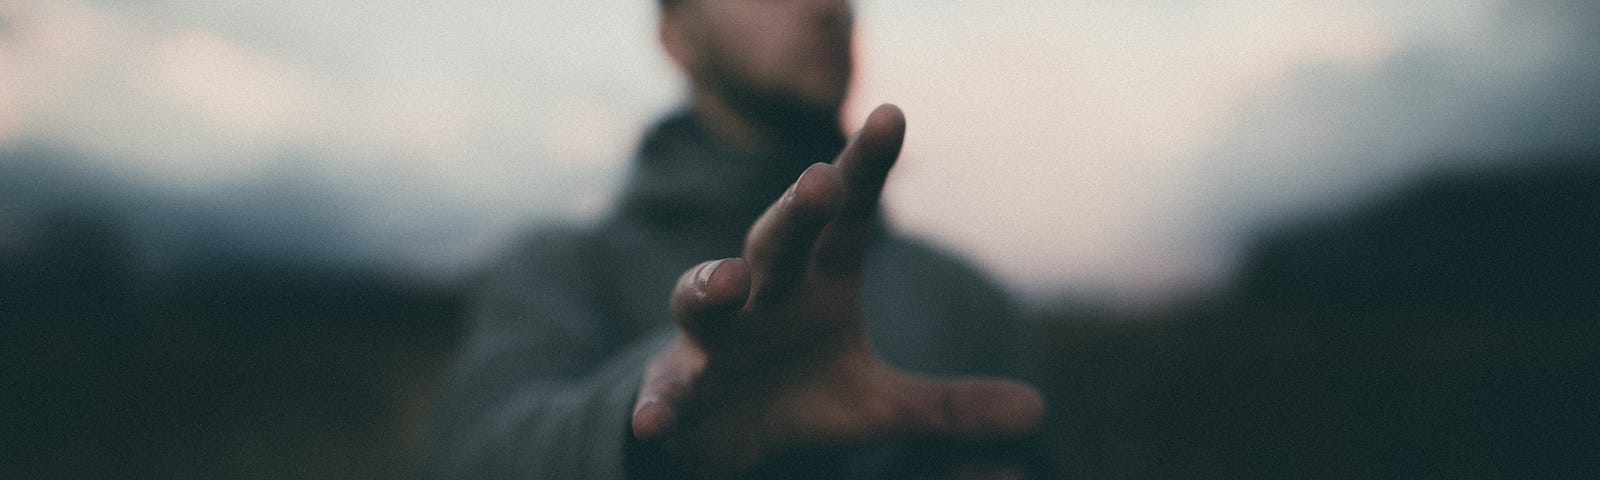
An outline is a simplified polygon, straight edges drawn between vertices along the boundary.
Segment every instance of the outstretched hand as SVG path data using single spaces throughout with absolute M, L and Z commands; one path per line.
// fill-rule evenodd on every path
M 671 314 L 681 334 L 648 365 L 633 413 L 633 432 L 640 441 L 654 442 L 708 476 L 730 475 L 749 469 L 768 456 L 794 448 L 850 445 L 908 436 L 939 437 L 965 441 L 1005 440 L 1031 434 L 1041 424 L 1045 406 L 1039 392 L 1021 383 L 996 379 L 928 379 L 902 372 L 879 361 L 870 347 L 860 292 L 864 259 L 873 232 L 880 192 L 903 142 L 905 120 L 898 108 L 888 104 L 875 109 L 833 164 L 814 164 L 751 226 L 742 257 L 705 262 L 682 275 L 671 297 Z

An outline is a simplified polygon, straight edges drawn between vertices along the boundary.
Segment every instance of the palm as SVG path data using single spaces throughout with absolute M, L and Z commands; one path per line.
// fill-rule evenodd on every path
M 790 448 L 815 445 L 845 445 L 903 435 L 937 435 L 968 439 L 996 439 L 1021 435 L 1037 427 L 1044 407 L 1037 393 L 1025 385 L 997 380 L 933 381 L 910 376 L 886 366 L 871 353 L 860 301 L 860 277 L 865 249 L 873 233 L 879 192 L 899 150 L 905 124 L 897 109 L 880 106 L 834 164 L 814 164 L 751 228 L 742 258 L 706 263 L 684 274 L 673 294 L 672 314 L 684 333 L 649 366 L 635 411 L 634 431 L 642 441 L 660 441 L 709 473 L 732 473 L 751 466 L 766 455 Z

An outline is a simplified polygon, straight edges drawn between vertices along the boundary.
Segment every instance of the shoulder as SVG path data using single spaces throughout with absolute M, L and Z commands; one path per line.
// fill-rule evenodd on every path
M 876 248 L 874 268 L 917 279 L 927 279 L 931 285 L 941 290 L 973 292 L 973 288 L 987 295 L 1000 295 L 1000 290 L 991 277 L 977 266 L 950 250 L 921 239 L 901 234 L 891 233 L 886 235 Z
M 597 263 L 606 258 L 604 237 L 597 228 L 558 224 L 541 226 L 528 229 L 519 234 L 496 254 L 490 257 L 480 269 L 476 283 L 479 290 L 484 296 L 521 295 L 532 289 L 570 289 L 590 283 L 595 273 Z
M 497 267 L 512 267 L 533 265 L 548 266 L 557 266 L 564 263 L 581 263 L 582 257 L 589 255 L 601 243 L 602 236 L 597 228 L 565 224 L 551 224 L 526 229 L 514 237 L 490 265 L 491 270 Z
M 938 310 L 951 319 L 964 319 L 980 316 L 998 323 L 1013 323 L 1019 313 L 1014 299 L 982 269 L 949 250 L 926 241 L 898 234 L 889 234 L 880 242 L 868 267 L 868 279 L 875 288 L 896 292 L 897 296 L 909 296 Z
M 874 341 L 897 354 L 900 365 L 933 374 L 976 374 L 1013 376 L 1021 374 L 1025 356 L 1023 319 L 1013 299 L 981 269 L 947 249 L 925 241 L 899 235 L 887 235 L 877 246 L 868 274 L 869 286 L 876 290 L 875 294 L 892 302 L 878 309 L 878 326 L 888 329 L 874 337 Z M 939 352 L 931 356 L 925 352 Z

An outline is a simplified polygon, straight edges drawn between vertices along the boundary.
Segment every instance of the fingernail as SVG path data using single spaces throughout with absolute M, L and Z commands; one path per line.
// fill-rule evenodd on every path
M 697 289 L 703 293 L 708 291 L 708 285 L 711 278 L 717 269 L 726 259 L 712 262 L 705 265 L 697 272 L 695 281 Z
M 672 430 L 676 425 L 676 417 L 671 410 L 664 405 L 659 405 L 658 410 L 660 411 L 659 428 L 661 432 L 667 432 Z
M 799 187 L 804 181 L 811 170 L 822 163 L 819 162 L 805 169 L 795 182 L 792 183 L 784 195 L 785 200 L 790 200 L 794 198 Z
M 645 441 L 653 441 L 658 439 L 675 427 L 676 419 L 672 411 L 659 401 L 653 399 L 646 400 L 637 407 L 633 414 L 633 426 L 635 438 Z

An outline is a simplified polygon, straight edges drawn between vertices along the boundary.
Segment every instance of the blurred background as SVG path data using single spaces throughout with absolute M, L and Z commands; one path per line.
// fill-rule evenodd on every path
M 1074 478 L 1574 478 L 1600 475 L 1600 97 L 1600 4 L 1579 0 L 1496 1 L 922 1 L 858 1 L 859 66 L 851 119 L 884 101 L 900 104 L 909 118 L 907 148 L 886 195 L 893 223 L 971 258 L 1009 288 L 1039 321 L 1060 460 Z M 653 1 L 407 3 L 370 0 L 277 2 L 16 0 L 0 2 L 0 475 L 9 478 L 414 478 L 428 408 L 450 357 L 472 276 L 523 229 L 542 224 L 595 221 L 608 211 L 640 133 L 679 101 L 682 87 L 655 44 Z

